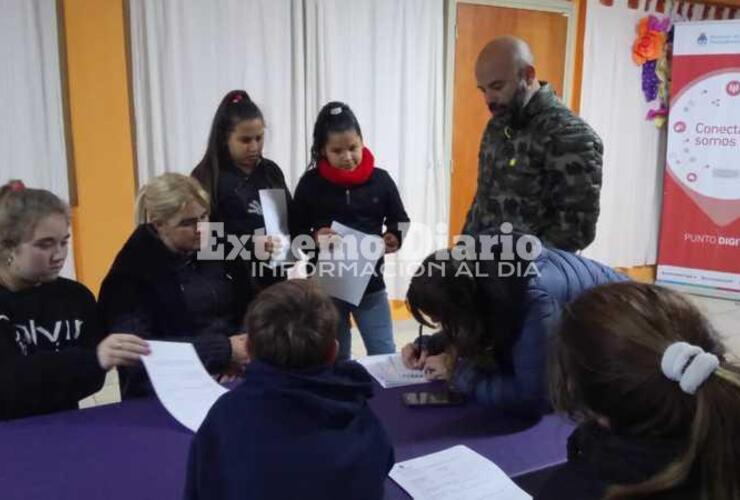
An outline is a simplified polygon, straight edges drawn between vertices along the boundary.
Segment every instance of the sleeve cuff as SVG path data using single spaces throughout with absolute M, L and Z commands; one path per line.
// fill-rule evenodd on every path
M 231 359 L 232 353 L 231 345 L 229 337 L 220 335 L 210 335 L 194 338 L 194 346 L 199 357 L 208 371 L 216 371 L 226 366 Z
M 457 391 L 466 394 L 472 394 L 474 390 L 477 379 L 477 371 L 467 362 L 458 358 L 458 360 L 450 382 L 451 387 Z

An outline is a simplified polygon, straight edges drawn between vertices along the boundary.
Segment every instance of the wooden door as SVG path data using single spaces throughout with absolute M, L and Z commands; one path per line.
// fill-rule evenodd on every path
M 450 234 L 454 236 L 460 233 L 477 186 L 478 152 L 483 131 L 491 115 L 485 104 L 482 93 L 478 90 L 474 72 L 475 61 L 481 49 L 493 38 L 505 35 L 517 36 L 527 41 L 533 50 L 538 79 L 547 81 L 552 84 L 558 95 L 562 96 L 565 68 L 567 33 L 567 17 L 559 13 L 461 3 L 457 4 L 457 33 L 455 49 L 454 99 L 451 192 Z

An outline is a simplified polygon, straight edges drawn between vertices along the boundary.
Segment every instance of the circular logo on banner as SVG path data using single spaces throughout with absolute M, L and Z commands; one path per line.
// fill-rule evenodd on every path
M 674 176 L 684 187 L 704 196 L 720 200 L 740 200 L 740 99 L 734 98 L 740 94 L 740 72 L 734 71 L 713 74 L 694 83 L 683 91 L 672 105 L 670 113 L 670 128 L 675 133 L 669 140 L 667 163 Z
M 736 97 L 736 96 L 740 95 L 740 81 L 734 80 L 727 84 L 726 90 L 728 95 L 732 97 Z

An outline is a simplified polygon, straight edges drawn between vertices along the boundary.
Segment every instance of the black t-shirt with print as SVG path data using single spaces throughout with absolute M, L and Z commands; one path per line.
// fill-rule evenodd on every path
M 221 171 L 218 184 L 218 202 L 217 213 L 213 216 L 214 221 L 224 222 L 226 234 L 245 235 L 253 235 L 256 231 L 265 227 L 259 192 L 263 189 L 284 189 L 286 196 L 286 203 L 290 203 L 290 194 L 282 172 L 275 162 L 263 158 L 260 163 L 251 174 L 247 174 L 235 167 L 229 165 Z
M 259 191 L 265 189 L 284 189 L 287 208 L 291 205 L 291 196 L 282 171 L 278 165 L 269 159 L 263 158 L 251 174 L 247 174 L 234 166 L 228 165 L 220 171 L 218 183 L 218 200 L 216 212 L 211 219 L 216 222 L 223 222 L 225 233 L 241 237 L 265 233 L 265 225 Z M 278 267 L 274 269 L 258 264 L 259 259 L 255 253 L 253 241 L 249 239 L 243 247 L 251 257 L 245 263 L 253 289 L 258 291 L 284 278 L 285 269 Z M 227 255 L 232 252 L 233 246 L 227 243 L 226 248 Z

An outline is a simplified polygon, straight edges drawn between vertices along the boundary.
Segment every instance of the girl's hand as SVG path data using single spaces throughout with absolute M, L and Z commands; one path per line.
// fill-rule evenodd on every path
M 396 252 L 400 247 L 400 243 L 398 239 L 394 234 L 390 233 L 386 233 L 383 237 L 385 244 L 385 253 L 390 254 Z
M 401 353 L 402 361 L 406 368 L 420 370 L 422 369 L 427 358 L 427 351 L 422 349 L 420 353 L 416 342 L 412 342 L 407 344 L 402 348 Z
M 454 358 L 447 352 L 432 356 L 427 356 L 424 364 L 423 371 L 424 375 L 427 380 L 448 380 L 451 378 L 454 366 Z
M 264 240 L 265 244 L 265 252 L 271 255 L 278 253 L 283 246 L 283 241 L 281 237 L 277 235 L 267 235 Z
M 275 235 L 277 236 L 268 235 L 265 245 L 265 250 L 272 255 L 273 254 L 279 253 L 283 246 L 282 237 Z
M 332 251 L 335 246 L 339 246 L 341 242 L 341 236 L 329 227 L 323 227 L 314 232 L 314 237 L 319 245 L 319 250 L 325 250 Z
M 247 334 L 239 334 L 228 337 L 231 345 L 232 353 L 231 362 L 233 366 L 240 370 L 241 370 L 247 365 L 250 360 L 246 344 Z
M 314 235 L 315 239 L 317 239 L 322 236 L 327 236 L 338 235 L 338 233 L 337 233 L 329 227 L 323 227 L 315 231 Z
M 97 356 L 99 364 L 103 370 L 107 371 L 114 367 L 123 366 L 132 366 L 139 362 L 142 356 L 145 356 L 151 353 L 148 343 L 143 339 L 135 335 L 115 333 L 109 335 L 98 344 L 97 349 Z
M 254 235 L 253 239 L 255 246 L 255 251 L 258 258 L 264 260 L 279 252 L 283 246 L 281 237 L 276 235 Z

